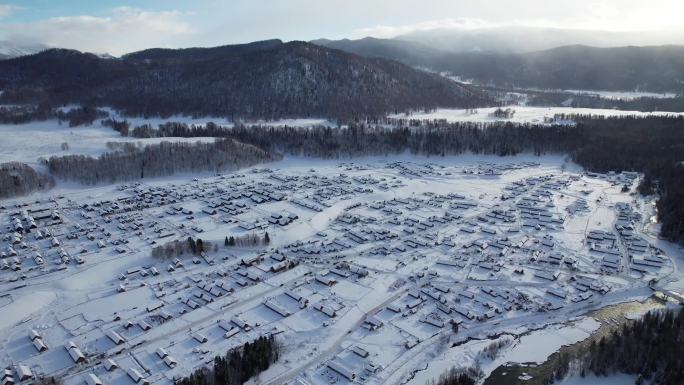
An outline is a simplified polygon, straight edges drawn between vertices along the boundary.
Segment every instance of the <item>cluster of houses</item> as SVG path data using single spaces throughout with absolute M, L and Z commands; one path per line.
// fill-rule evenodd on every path
M 35 377 L 32 371 L 28 366 L 21 364 L 14 366 L 14 372 L 9 368 L 4 369 L 2 372 L 2 385 L 12 385 L 17 384 L 21 382 L 28 381 L 34 379 Z
M 34 275 L 47 272 L 43 268 L 49 258 L 53 258 L 54 264 L 59 265 L 69 263 L 72 259 L 70 253 L 66 251 L 59 239 L 64 225 L 60 211 L 55 208 L 55 202 L 51 201 L 45 202 L 37 201 L 31 204 L 22 205 L 19 210 L 6 212 L 6 216 L 9 223 L 4 232 L 0 234 L 3 244 L 0 248 L 0 270 L 19 272 L 24 278 L 28 272 L 35 271 Z M 82 252 L 83 248 L 77 248 L 78 252 Z M 77 261 L 82 260 L 78 256 Z
M 101 385 L 112 378 L 99 369 L 91 370 L 97 361 L 108 372 L 120 368 L 111 358 L 128 349 L 143 356 L 154 369 L 122 361 L 121 375 L 140 385 L 161 379 L 149 373 L 159 371 L 174 379 L 190 356 L 193 360 L 189 367 L 207 361 L 213 348 L 231 346 L 264 334 L 283 332 L 281 326 L 304 320 L 330 328 L 356 307 L 353 298 L 365 291 L 372 292 L 377 282 L 385 282 L 386 274 L 398 276 L 390 290 L 398 295 L 358 321 L 358 333 L 395 332 L 407 351 L 428 337 L 457 325 L 502 320 L 516 312 L 553 311 L 575 303 L 589 302 L 617 288 L 600 279 L 600 274 L 624 275 L 629 270 L 654 275 L 670 262 L 634 230 L 641 218 L 633 205 L 617 202 L 615 227 L 588 230 L 578 251 L 567 247 L 568 238 L 560 234 L 573 218 L 590 212 L 589 187 L 584 198 L 573 194 L 558 200 L 580 177 L 569 175 L 540 175 L 507 183 L 501 192 L 424 192 L 407 195 L 387 192 L 405 186 L 406 178 L 448 177 L 459 168 L 397 161 L 384 167 L 391 172 L 375 173 L 372 165 L 343 164 L 339 173 L 319 174 L 313 170 L 293 174 L 258 168 L 245 175 L 216 176 L 178 185 L 147 186 L 140 184 L 121 186 L 117 195 L 93 202 L 70 202 L 63 198 L 18 206 L 0 211 L 5 228 L 0 235 L 0 273 L 15 276 L 55 273 L 101 260 L 130 257 L 166 242 L 224 229 L 254 234 L 264 229 L 287 240 L 252 250 L 219 248 L 217 252 L 129 263 L 112 275 L 112 289 L 93 296 L 118 296 L 124 301 L 144 292 L 152 299 L 97 320 L 95 329 L 57 341 L 35 324 L 28 327 L 29 341 L 23 341 L 35 355 L 66 354 L 88 385 Z M 315 370 L 335 378 L 359 383 L 383 370 L 377 353 L 361 339 L 343 346 Z M 485 177 L 499 182 L 504 172 L 536 166 L 532 163 L 484 165 L 460 169 L 459 178 Z M 173 342 L 148 346 L 146 341 L 192 319 L 206 320 L 175 334 Z M 18 383 L 35 377 L 26 365 L 5 371 L 2 385 Z M 324 226 L 298 234 L 299 224 L 323 211 L 334 212 Z M 618 185 L 633 183 L 634 177 L 615 174 L 608 179 Z M 260 292 L 267 293 L 242 308 L 243 299 Z M 366 199 L 370 193 L 379 193 L 384 199 Z

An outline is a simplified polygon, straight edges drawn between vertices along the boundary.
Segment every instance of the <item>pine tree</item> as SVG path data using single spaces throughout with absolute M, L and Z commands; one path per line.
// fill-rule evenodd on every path
M 197 253 L 197 245 L 195 241 L 192 237 L 188 237 L 187 242 L 192 253 L 195 254 Z

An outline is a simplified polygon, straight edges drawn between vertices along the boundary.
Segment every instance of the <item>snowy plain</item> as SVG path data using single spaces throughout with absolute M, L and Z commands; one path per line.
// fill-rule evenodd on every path
M 514 116 L 509 119 L 494 117 L 493 112 L 499 107 L 481 108 L 476 108 L 474 114 L 472 111 L 463 109 L 439 109 L 429 112 L 414 112 L 410 114 L 395 114 L 390 117 L 397 118 L 426 119 L 430 120 L 437 119 L 444 119 L 449 122 L 479 122 L 483 123 L 492 122 L 503 122 L 508 121 L 516 123 L 544 123 L 545 118 L 551 119 L 558 114 L 572 115 L 613 116 L 648 116 L 652 115 L 661 116 L 669 116 L 671 115 L 680 116 L 684 114 L 680 112 L 651 112 L 629 111 L 609 109 L 576 108 L 570 107 L 540 107 L 512 105 L 501 107 L 503 109 L 509 108 L 515 110 Z
M 47 159 L 52 156 L 75 155 L 84 155 L 97 156 L 110 150 L 107 146 L 107 142 L 123 142 L 140 143 L 144 145 L 158 143 L 162 141 L 179 142 L 213 141 L 213 138 L 148 138 L 142 139 L 120 136 L 119 133 L 110 128 L 95 124 L 91 126 L 68 127 L 68 125 L 59 125 L 56 120 L 15 125 L 0 125 L 0 134 L 3 138 L 0 142 L 0 162 L 23 162 L 33 166 L 39 165 L 39 158 Z M 69 145 L 67 150 L 62 149 L 63 142 Z
M 668 92 L 664 93 L 659 93 L 639 91 L 608 91 L 576 90 L 565 90 L 562 92 L 568 92 L 581 95 L 594 95 L 609 99 L 623 100 L 627 101 L 639 98 L 657 98 L 661 99 L 668 98 L 673 98 L 677 96 L 677 94 Z
M 7 124 L 0 124 L 0 134 L 3 138 L 0 142 L 0 163 L 7 162 L 23 162 L 33 166 L 39 166 L 39 159 L 73 154 L 80 155 L 98 156 L 111 150 L 107 147 L 107 142 L 124 142 L 135 143 L 143 146 L 163 142 L 181 142 L 214 141 L 212 137 L 182 138 L 173 137 L 159 138 L 143 138 L 123 137 L 113 129 L 102 125 L 97 121 L 89 126 L 69 127 L 67 123 L 59 124 L 58 120 L 49 120 L 41 122 L 33 122 L 15 125 Z M 184 123 L 189 125 L 204 126 L 210 121 L 223 127 L 232 127 L 233 123 L 228 121 L 224 118 L 195 118 L 184 116 L 174 116 L 166 118 L 126 118 L 119 116 L 115 111 L 108 110 L 112 118 L 120 120 L 125 119 L 129 121 L 131 128 L 139 125 L 148 124 L 155 128 L 160 124 L 171 122 Z M 333 126 L 331 122 L 325 119 L 307 118 L 270 121 L 265 120 L 244 122 L 246 124 L 256 124 L 276 127 L 280 126 L 307 127 L 316 125 Z M 61 148 L 65 142 L 68 146 L 67 151 Z

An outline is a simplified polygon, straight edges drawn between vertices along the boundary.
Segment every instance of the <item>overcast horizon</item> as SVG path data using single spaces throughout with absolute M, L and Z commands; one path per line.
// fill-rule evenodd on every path
M 535 27 L 573 30 L 615 32 L 621 33 L 643 31 L 643 37 L 633 44 L 667 44 L 684 43 L 680 17 L 684 10 L 684 3 L 672 0 L 655 0 L 646 4 L 634 0 L 570 1 L 547 2 L 531 0 L 519 0 L 512 6 L 507 1 L 446 1 L 442 0 L 414 1 L 398 0 L 389 5 L 380 1 L 349 1 L 333 0 L 322 2 L 307 0 L 280 1 L 272 0 L 257 2 L 239 0 L 229 3 L 212 0 L 190 2 L 178 0 L 123 1 L 113 0 L 96 1 L 72 0 L 57 2 L 42 0 L 24 0 L 0 4 L 0 40 L 24 43 L 38 43 L 53 47 L 71 48 L 85 51 L 117 55 L 152 47 L 176 48 L 233 44 L 276 38 L 286 41 L 295 40 L 334 39 L 371 37 L 388 38 L 408 34 L 438 30 L 455 31 L 487 31 L 510 27 Z M 640 35 L 627 33 L 628 39 Z

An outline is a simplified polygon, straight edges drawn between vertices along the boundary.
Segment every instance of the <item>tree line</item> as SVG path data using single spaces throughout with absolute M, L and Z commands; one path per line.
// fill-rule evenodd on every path
M 82 155 L 53 156 L 47 160 L 47 165 L 54 176 L 87 184 L 112 183 L 121 181 L 171 175 L 182 172 L 217 171 L 229 171 L 263 162 L 277 160 L 279 156 L 249 145 L 230 139 L 218 139 L 212 142 L 181 143 L 160 142 L 162 143 L 141 147 L 131 143 L 117 143 L 113 145 L 117 150 L 94 157 Z
M 108 117 L 109 112 L 90 106 L 86 106 L 71 108 L 67 110 L 62 110 L 45 103 L 38 103 L 36 104 L 24 104 L 8 106 L 0 106 L 0 124 L 22 124 L 34 121 L 45 121 L 51 119 L 57 119 L 60 125 L 65 122 L 71 127 L 83 125 L 91 125 L 96 119 Z
M 200 238 L 195 239 L 189 236 L 186 240 L 176 240 L 157 246 L 152 249 L 152 256 L 156 258 L 162 258 L 167 259 L 184 255 L 200 255 L 205 252 L 216 251 L 217 246 L 208 241 L 205 241 Z
M 241 347 L 234 349 L 223 356 L 215 356 L 212 368 L 202 368 L 195 371 L 191 375 L 180 380 L 177 384 L 182 385 L 241 385 L 254 376 L 268 369 L 279 357 L 281 352 L 281 348 L 273 336 L 262 336 L 252 342 L 247 342 Z
M 646 112 L 661 111 L 679 112 L 684 111 L 684 96 L 680 95 L 672 97 L 639 97 L 627 99 L 607 98 L 591 94 L 580 94 L 564 92 L 538 91 L 525 91 L 529 93 L 528 105 L 537 106 L 559 106 L 564 105 L 575 108 L 613 109 L 629 111 L 642 111 Z
M 55 180 L 51 176 L 40 173 L 36 171 L 25 163 L 13 162 L 7 163 L 0 163 L 0 198 L 6 198 L 24 195 L 37 190 L 46 190 L 52 188 L 55 184 Z
M 440 376 L 437 381 L 431 380 L 433 381 L 428 382 L 428 385 L 475 385 L 478 378 L 482 377 L 482 372 L 479 368 L 475 368 L 459 369 L 452 367 L 446 372 L 441 375 Z
M 224 246 L 229 247 L 252 247 L 260 245 L 270 245 L 270 237 L 267 231 L 262 237 L 254 233 L 250 234 L 246 234 L 239 236 L 226 236 L 224 240 Z
M 0 106 L 0 124 L 21 124 L 33 121 L 43 121 L 54 118 L 56 113 L 55 109 L 46 104 L 38 104 L 34 105 L 26 105 L 4 106 Z
M 152 138 L 175 137 L 221 137 L 226 136 L 226 128 L 210 121 L 205 125 L 197 125 L 178 122 L 166 122 L 160 124 L 155 127 L 150 124 L 144 124 L 133 127 L 133 129 L 129 131 L 131 136 L 137 138 Z
M 571 355 L 566 353 L 560 355 L 551 374 L 542 380 L 542 384 L 550 384 L 565 377 L 572 370 L 576 371 L 583 377 L 590 373 L 600 376 L 608 376 L 618 372 L 637 376 L 635 383 L 639 385 L 646 383 L 654 385 L 676 385 L 684 383 L 684 308 L 677 310 L 651 311 L 638 320 L 624 325 L 598 341 L 594 340 L 584 349 Z
M 407 151 L 417 154 L 428 155 L 447 155 L 468 152 L 502 155 L 513 155 L 527 150 L 538 154 L 562 151 L 574 140 L 570 135 L 565 135 L 564 127 L 553 127 L 531 124 L 522 124 L 507 122 L 486 123 L 468 122 L 449 123 L 440 121 L 426 122 L 418 127 L 403 125 L 389 127 L 383 124 L 369 124 L 363 121 L 351 123 L 344 127 L 330 127 L 324 126 L 304 127 L 249 125 L 239 124 L 231 128 L 224 128 L 212 123 L 201 126 L 197 126 L 178 123 L 165 125 L 148 133 L 156 137 L 176 136 L 187 137 L 203 137 L 208 135 L 234 139 L 269 151 L 292 155 L 328 158 L 337 158 L 370 155 L 382 155 L 397 154 Z M 135 128 L 132 135 L 136 135 Z
M 109 118 L 101 120 L 101 124 L 106 127 L 109 127 L 120 133 L 121 136 L 125 137 L 129 137 L 129 131 L 130 125 L 128 121 L 124 119 L 120 121 L 112 118 Z

